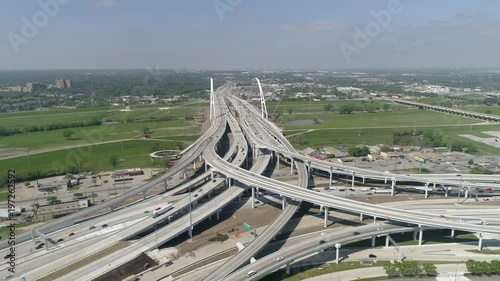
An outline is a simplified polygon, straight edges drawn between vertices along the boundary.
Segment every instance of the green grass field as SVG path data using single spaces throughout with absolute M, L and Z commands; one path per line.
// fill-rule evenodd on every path
M 31 172 L 43 172 L 60 169 L 69 166 L 74 166 L 80 161 L 83 167 L 82 171 L 86 171 L 91 170 L 95 172 L 108 171 L 125 168 L 144 167 L 150 167 L 154 166 L 149 157 L 150 148 L 153 143 L 159 143 L 167 149 L 176 149 L 173 142 L 162 142 L 146 140 L 139 140 L 135 141 L 127 141 L 122 143 L 115 143 L 98 145 L 73 149 L 69 149 L 31 155 L 29 159 L 30 166 L 28 166 L 28 161 L 27 157 L 19 157 L 0 161 L 0 170 L 5 171 L 9 169 L 15 169 L 17 175 L 25 175 Z M 120 163 L 118 167 L 112 167 L 108 160 L 114 155 L 127 160 Z
M 307 146 L 315 147 L 334 146 L 342 146 L 346 147 L 361 144 L 371 145 L 380 144 L 389 144 L 388 138 L 394 132 L 412 129 L 412 127 L 404 128 L 399 127 L 397 128 L 372 128 L 332 129 L 320 129 L 310 132 L 304 129 L 303 139 L 307 142 L 303 145 L 299 145 L 300 137 L 296 135 L 288 137 L 290 141 L 295 147 L 300 148 Z M 440 127 L 435 127 L 425 128 L 417 127 L 417 129 L 430 130 L 436 130 L 442 133 L 449 143 L 458 140 L 473 144 L 478 150 L 479 154 L 485 153 L 498 154 L 497 148 L 458 136 L 460 134 L 468 134 L 483 137 L 488 136 L 480 132 L 488 130 L 500 130 L 500 125 L 472 126 L 472 131 L 470 129 L 471 126 L 466 125 L 464 126 Z M 295 134 L 300 133 L 296 130 L 291 130 Z M 285 135 L 290 135 L 289 131 L 285 131 Z
M 63 137 L 63 132 L 65 129 L 17 134 L 0 138 L 0 148 L 28 148 L 32 150 L 72 145 L 84 144 L 125 139 L 129 139 L 143 136 L 143 128 L 147 127 L 153 131 L 152 138 L 168 138 L 188 135 L 199 134 L 200 130 L 198 126 L 194 126 L 190 121 L 185 121 L 186 127 L 184 130 L 184 120 L 173 120 L 169 121 L 161 121 L 128 123 L 121 123 L 87 127 L 74 128 L 70 129 L 74 132 L 72 138 L 68 140 Z
M 152 117 L 161 118 L 165 116 L 167 111 L 158 109 L 161 107 L 169 107 L 170 109 L 167 116 L 172 117 L 176 117 L 191 116 L 197 113 L 198 107 L 196 102 L 187 102 L 182 104 L 167 105 L 143 106 L 133 107 L 133 110 L 129 112 L 120 112 L 119 109 L 123 109 L 123 106 L 117 107 L 111 107 L 64 109 L 53 109 L 39 112 L 37 111 L 22 112 L 6 113 L 0 114 L 0 123 L 2 127 L 11 128 L 23 128 L 33 126 L 41 126 L 49 124 L 64 123 L 71 123 L 77 121 L 87 122 L 95 118 L 99 118 L 104 121 L 124 121 L 128 119 L 148 119 Z M 200 109 L 205 104 L 200 102 Z
M 498 106 L 473 106 L 469 107 L 462 108 L 462 109 L 476 112 L 481 113 L 486 113 L 487 110 L 491 111 L 491 115 L 496 115 L 500 116 L 500 107 Z
M 381 128 L 388 127 L 395 127 L 412 128 L 415 126 L 419 127 L 441 125 L 456 125 L 480 123 L 482 121 L 453 115 L 443 114 L 438 112 L 417 110 L 407 110 L 405 111 L 384 112 L 372 113 L 363 112 L 352 114 L 332 114 L 320 113 L 293 115 L 288 115 L 283 116 L 283 121 L 286 129 L 291 129 L 295 130 L 300 129 L 329 128 L 346 128 L 369 127 L 377 127 Z M 288 123 L 294 120 L 313 120 L 316 118 L 320 123 L 307 126 L 295 126 Z
M 481 132 L 483 131 L 494 130 L 500 130 L 500 124 L 489 124 L 480 120 L 426 110 L 420 110 L 410 107 L 391 108 L 388 112 L 381 111 L 374 113 L 362 112 L 351 114 L 326 113 L 322 108 L 328 102 L 320 102 L 316 105 L 310 107 L 302 101 L 286 101 L 279 106 L 301 108 L 294 114 L 283 113 L 281 118 L 282 122 L 278 125 L 284 129 L 284 133 L 295 147 L 302 148 L 308 146 L 319 148 L 325 146 L 349 146 L 361 144 L 371 145 L 376 144 L 390 144 L 388 138 L 395 132 L 409 130 L 437 131 L 443 134 L 448 144 L 459 141 L 473 144 L 478 149 L 478 153 L 499 153 L 497 148 L 458 136 L 462 134 L 468 134 L 483 137 L 492 137 Z M 310 121 L 315 120 L 319 121 L 311 125 L 293 124 L 293 121 L 302 121 Z M 345 99 L 341 104 L 353 102 Z M 269 111 L 273 106 L 268 106 Z M 318 111 L 307 109 L 309 108 L 315 109 Z M 304 139 L 305 143 L 301 144 Z
M 275 110 L 280 112 L 287 117 L 290 107 L 295 113 L 314 112 L 319 114 L 328 113 L 323 109 L 326 105 L 330 104 L 334 105 L 337 111 L 342 105 L 351 104 L 363 105 L 365 103 L 370 105 L 371 101 L 359 100 L 335 100 L 333 101 L 280 101 L 274 101 L 266 102 L 266 104 L 269 114 L 273 113 Z M 382 110 L 382 105 L 386 103 L 391 105 L 392 110 L 402 110 L 408 108 L 397 104 L 394 104 L 389 101 L 373 101 L 373 105 L 378 105 Z

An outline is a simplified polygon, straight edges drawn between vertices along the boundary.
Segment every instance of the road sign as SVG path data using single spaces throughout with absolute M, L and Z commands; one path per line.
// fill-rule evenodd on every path
M 243 224 L 245 225 L 243 225 L 246 230 L 251 231 L 252 230 L 251 226 L 245 223 Z

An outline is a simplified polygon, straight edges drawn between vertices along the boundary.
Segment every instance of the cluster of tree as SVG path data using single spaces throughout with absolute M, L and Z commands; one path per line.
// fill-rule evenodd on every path
M 416 130 L 414 131 L 410 130 L 406 130 L 401 132 L 393 132 L 392 136 L 388 139 L 394 145 L 414 145 L 418 144 L 422 147 L 426 146 L 431 147 L 446 147 L 447 145 L 446 141 L 444 140 L 444 136 L 438 131 L 428 131 Z
M 348 153 L 350 156 L 357 157 L 366 156 L 371 153 L 370 152 L 369 148 L 366 146 L 361 147 L 355 146 L 353 146 L 348 148 Z
M 489 275 L 487 276 L 494 275 L 500 275 L 500 260 L 493 260 L 489 262 L 487 261 L 483 261 L 467 260 L 466 265 L 469 272 L 473 275 Z
M 335 110 L 335 106 L 334 105 L 329 103 L 330 104 L 325 105 L 324 107 L 324 111 L 331 112 L 333 112 Z
M 451 146 L 451 151 L 455 151 L 462 152 L 464 151 L 469 153 L 473 153 L 478 151 L 478 150 L 473 144 L 463 141 L 455 141 Z
M 350 104 L 345 104 L 340 106 L 339 111 L 340 114 L 350 114 L 354 112 L 355 111 L 363 111 L 363 107 L 360 105 L 352 103 L 348 103 Z
M 384 265 L 384 269 L 389 278 L 406 277 L 412 277 L 437 276 L 437 269 L 435 265 L 430 263 L 418 263 L 415 261 L 406 261 L 404 262 L 396 262 L 392 265 L 391 263 Z
M 8 136 L 16 134 L 19 134 L 27 132 L 48 131 L 56 130 L 60 129 L 73 128 L 81 127 L 96 126 L 102 125 L 102 120 L 94 119 L 87 122 L 82 122 L 80 121 L 69 123 L 48 124 L 43 126 L 30 126 L 23 129 L 13 128 L 0 127 L 0 136 Z
M 494 174 L 494 171 L 487 168 L 481 167 L 474 167 L 468 172 L 471 174 Z

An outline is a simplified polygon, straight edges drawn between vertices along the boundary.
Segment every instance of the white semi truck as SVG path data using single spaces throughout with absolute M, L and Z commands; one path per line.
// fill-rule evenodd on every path
M 155 218 L 165 213 L 173 208 L 172 205 L 174 204 L 169 204 L 157 210 L 153 211 L 152 218 Z

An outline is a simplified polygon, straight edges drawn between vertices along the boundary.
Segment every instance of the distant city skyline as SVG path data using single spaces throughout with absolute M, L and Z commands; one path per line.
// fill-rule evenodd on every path
M 352 1 L 322 0 L 311 1 L 217 0 L 202 1 L 188 0 L 161 1 L 103 0 L 72 1 L 68 0 L 32 0 L 22 1 L 9 0 L 0 2 L 0 70 L 43 69 L 149 69 L 266 70 L 317 70 L 354 69 L 469 68 L 500 69 L 500 55 L 497 50 L 500 45 L 500 1 L 488 0 L 443 0 L 438 3 L 428 0 L 356 0 Z

